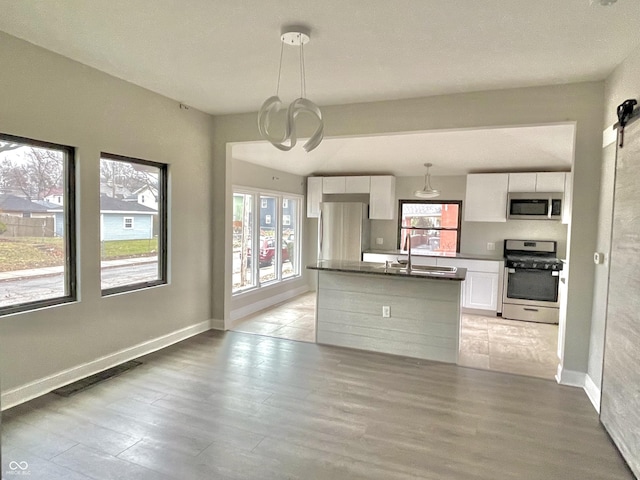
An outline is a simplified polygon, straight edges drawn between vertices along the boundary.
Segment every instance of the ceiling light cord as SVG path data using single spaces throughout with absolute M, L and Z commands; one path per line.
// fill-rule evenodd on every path
M 281 79 L 282 66 L 283 60 L 283 56 L 284 44 L 285 43 L 281 42 L 281 47 L 280 58 L 278 74 L 276 92 L 276 96 L 279 96 L 279 90 Z

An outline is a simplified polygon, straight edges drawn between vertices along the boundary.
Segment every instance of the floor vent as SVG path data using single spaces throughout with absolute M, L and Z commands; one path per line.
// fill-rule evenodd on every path
M 98 383 L 123 373 L 142 364 L 142 362 L 133 360 L 121 364 L 98 373 L 72 383 L 52 391 L 51 392 L 64 397 L 68 397 L 93 386 Z

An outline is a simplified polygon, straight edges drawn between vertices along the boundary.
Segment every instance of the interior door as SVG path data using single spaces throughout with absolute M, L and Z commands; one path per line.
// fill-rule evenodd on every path
M 601 420 L 635 475 L 640 477 L 640 190 L 638 180 L 640 176 L 640 121 L 638 116 L 624 128 L 624 148 L 617 148 L 612 238 L 611 247 L 609 289 L 606 326 L 601 406 Z

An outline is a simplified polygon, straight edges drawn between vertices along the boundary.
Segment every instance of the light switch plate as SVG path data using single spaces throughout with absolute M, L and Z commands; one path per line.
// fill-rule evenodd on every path
M 487 245 L 487 250 L 490 251 L 494 251 L 495 249 L 495 243 L 493 242 L 488 242 Z
M 382 245 L 383 243 L 383 238 L 379 237 L 377 237 L 376 240 L 376 244 L 378 245 Z
M 385 318 L 390 318 L 390 306 L 382 306 L 382 317 Z

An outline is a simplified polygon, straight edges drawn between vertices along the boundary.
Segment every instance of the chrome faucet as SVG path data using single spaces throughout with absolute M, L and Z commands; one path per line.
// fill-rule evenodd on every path
M 412 263 L 411 242 L 411 232 L 408 232 L 406 239 L 405 247 L 406 247 L 408 255 L 407 258 L 407 262 L 406 267 L 407 273 L 411 273 L 412 269 Z

